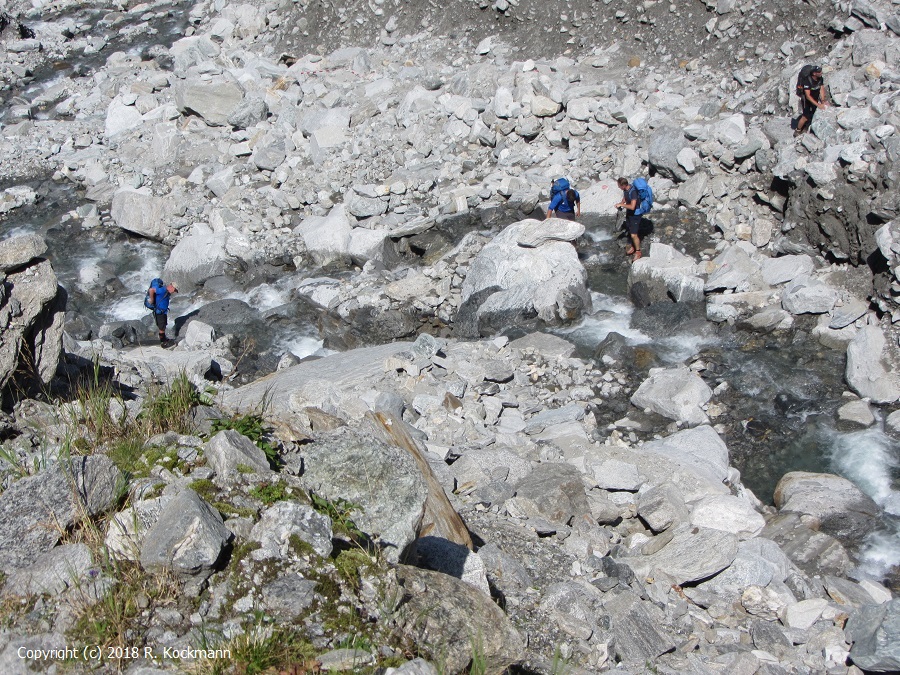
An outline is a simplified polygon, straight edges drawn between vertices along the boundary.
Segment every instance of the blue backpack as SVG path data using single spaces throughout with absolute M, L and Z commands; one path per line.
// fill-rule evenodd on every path
M 551 186 L 551 198 L 560 192 L 564 192 L 570 189 L 570 185 L 569 181 L 565 178 L 559 178 L 554 180 Z
M 651 188 L 645 179 L 639 177 L 634 179 L 632 185 L 638 191 L 640 198 L 640 203 L 638 207 L 635 211 L 635 215 L 643 215 L 649 212 L 653 206 L 653 193 Z
M 149 290 L 154 289 L 157 294 L 163 289 L 165 288 L 165 282 L 159 278 L 155 278 L 150 282 L 150 286 L 145 294 L 144 305 L 147 309 L 156 310 L 155 299 L 151 301 Z

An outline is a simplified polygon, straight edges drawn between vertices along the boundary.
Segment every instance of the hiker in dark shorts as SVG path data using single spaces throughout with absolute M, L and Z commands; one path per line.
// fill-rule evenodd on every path
M 153 309 L 155 322 L 159 332 L 159 338 L 161 346 L 168 347 L 173 343 L 166 338 L 167 318 L 171 296 L 179 291 L 174 283 L 168 283 L 161 287 L 152 284 L 147 292 L 147 296 L 149 303 Z
M 554 194 L 549 206 L 546 218 L 550 218 L 554 217 L 574 221 L 576 217 L 580 217 L 580 194 L 575 190 L 570 188 Z
M 640 195 L 637 189 L 624 177 L 617 180 L 618 185 L 623 191 L 623 201 L 617 204 L 615 208 L 624 208 L 626 213 L 625 220 L 625 228 L 631 239 L 632 243 L 626 250 L 626 255 L 633 255 L 633 260 L 637 260 L 642 257 L 639 230 L 642 216 L 634 213 L 639 208 L 640 200 Z
M 827 106 L 826 97 L 826 88 L 823 81 L 822 70 L 821 66 L 813 66 L 808 74 L 802 73 L 798 75 L 797 90 L 801 97 L 801 114 L 797 121 L 795 136 L 803 133 L 811 122 L 816 110 Z

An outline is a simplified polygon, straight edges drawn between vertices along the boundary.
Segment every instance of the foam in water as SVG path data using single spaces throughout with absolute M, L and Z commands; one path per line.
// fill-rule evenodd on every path
M 134 254 L 141 262 L 141 266 L 137 269 L 126 271 L 119 274 L 119 279 L 128 291 L 127 295 L 109 304 L 105 312 L 105 316 L 112 321 L 138 320 L 147 315 L 148 311 L 143 304 L 144 296 L 151 280 L 161 275 L 164 264 L 163 250 L 158 247 L 141 243 L 133 245 Z
M 237 299 L 247 303 L 250 306 L 259 311 L 263 312 L 285 304 L 290 300 L 290 288 L 281 288 L 288 282 L 280 282 L 275 284 L 270 284 L 264 283 L 254 287 L 247 291 L 236 291 L 229 293 L 226 297 L 230 299 Z
M 284 345 L 285 349 L 300 359 L 313 355 L 324 356 L 335 352 L 332 350 L 327 350 L 323 348 L 324 341 L 309 337 L 301 337 L 288 341 Z
M 591 315 L 584 318 L 578 325 L 568 328 L 559 329 L 558 332 L 576 342 L 591 347 L 596 347 L 611 333 L 617 333 L 623 336 L 631 344 L 641 344 L 647 342 L 650 338 L 641 332 L 630 327 L 630 322 L 634 307 L 624 299 L 595 292 L 591 292 L 591 298 L 594 311 Z
M 848 433 L 833 432 L 831 448 L 831 462 L 836 472 L 852 481 L 886 511 L 881 527 L 870 533 L 861 554 L 860 570 L 878 577 L 886 575 L 890 569 L 900 565 L 900 514 L 897 507 L 900 502 L 900 494 L 895 476 L 900 464 L 900 446 L 879 429 L 869 429 L 863 431 Z

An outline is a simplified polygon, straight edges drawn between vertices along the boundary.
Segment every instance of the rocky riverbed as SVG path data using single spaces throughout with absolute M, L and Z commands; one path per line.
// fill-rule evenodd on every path
M 693 2 L 497 2 L 251 2 L 8 3 L 2 34 L 0 138 L 0 366 L 3 491 L 0 495 L 0 660 L 3 671 L 220 672 L 562 673 L 597 672 L 886 672 L 900 669 L 900 489 L 900 330 L 900 225 L 896 170 L 900 140 L 900 10 L 888 2 L 783 3 Z M 629 265 L 615 216 L 617 176 L 648 176 L 657 204 L 644 225 L 644 258 Z M 833 102 L 799 139 L 790 130 L 795 75 L 807 61 L 822 64 Z M 155 275 L 178 284 L 169 329 L 178 344 L 163 351 L 142 306 L 143 290 Z M 581 220 L 543 220 L 551 179 L 563 175 L 582 193 Z

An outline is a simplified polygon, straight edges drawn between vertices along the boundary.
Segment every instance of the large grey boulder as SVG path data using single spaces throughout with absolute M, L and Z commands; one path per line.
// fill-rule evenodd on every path
M 0 296 L 0 389 L 4 388 L 13 377 L 22 384 L 22 389 L 28 392 L 35 388 L 48 384 L 56 373 L 62 349 L 62 336 L 66 297 L 49 262 L 38 257 L 42 253 L 43 241 L 27 236 L 22 242 L 16 238 L 4 241 L 0 250 L 0 263 L 7 269 Z
M 502 672 L 505 668 L 521 659 L 525 648 L 524 640 L 508 618 L 489 596 L 471 585 L 446 574 L 402 565 L 397 567 L 397 578 L 402 588 L 401 600 L 393 615 L 393 623 L 399 635 L 418 647 L 418 651 L 431 660 L 441 662 L 448 672 L 463 672 L 476 656 L 488 672 Z
M 775 517 L 770 519 L 761 535 L 776 542 L 796 566 L 809 575 L 844 574 L 851 568 L 851 560 L 846 550 L 838 540 L 828 534 L 814 530 L 801 520 L 801 513 L 781 512 Z
M 844 630 L 847 641 L 851 643 L 850 657 L 854 665 L 868 672 L 892 672 L 900 670 L 900 599 L 895 598 L 889 602 L 878 605 L 864 605 L 852 614 L 846 624 Z
M 507 507 L 528 517 L 535 517 L 558 523 L 566 524 L 574 517 L 590 512 L 581 473 L 573 465 L 558 463 L 544 463 L 535 467 L 530 474 L 517 484 L 514 504 Z
M 702 408 L 712 397 L 712 391 L 696 373 L 685 367 L 651 370 L 650 375 L 638 388 L 631 398 L 632 405 L 644 409 L 648 409 L 670 419 L 676 420 L 690 426 L 694 426 L 707 423 L 709 418 Z
M 112 196 L 111 215 L 115 224 L 122 229 L 147 238 L 159 241 L 163 240 L 169 233 L 167 222 L 169 218 L 168 201 L 162 197 L 155 197 L 148 190 L 121 189 Z
M 725 248 L 713 261 L 713 269 L 706 280 L 705 291 L 717 291 L 729 289 L 738 292 L 754 291 L 766 288 L 767 284 L 762 280 L 760 264 L 751 255 L 749 250 L 752 246 L 743 241 Z
M 629 289 L 638 283 L 660 283 L 665 287 L 667 295 L 677 302 L 699 302 L 704 300 L 704 281 L 699 275 L 698 265 L 691 257 L 681 253 L 669 245 L 655 242 L 648 255 L 634 262 L 629 271 L 628 279 Z
M 31 565 L 45 552 L 54 547 L 66 529 L 71 526 L 82 516 L 93 517 L 111 506 L 119 495 L 123 476 L 108 457 L 97 455 L 76 458 L 15 482 L 0 495 L 0 571 L 8 574 Z
M 227 119 L 227 124 L 236 128 L 245 129 L 253 126 L 267 117 L 269 111 L 265 100 L 257 96 L 246 96 L 231 112 Z
M 193 490 L 185 489 L 172 498 L 161 510 L 157 521 L 146 534 L 141 548 L 140 561 L 143 568 L 150 570 L 168 569 L 185 578 L 195 577 L 195 581 L 205 579 L 213 572 L 223 556 L 224 549 L 234 536 L 223 523 L 220 514 L 200 498 Z
M 163 271 L 163 278 L 168 282 L 174 282 L 181 292 L 187 292 L 211 278 L 223 274 L 233 267 L 235 259 L 226 250 L 229 234 L 225 232 L 203 234 L 193 234 L 182 238 L 172 249 Z
M 296 536 L 310 545 L 317 554 L 324 558 L 332 553 L 332 520 L 327 516 L 319 513 L 310 506 L 291 501 L 280 501 L 262 513 L 260 520 L 253 526 L 249 538 L 260 543 L 260 548 L 252 552 L 253 559 L 260 560 L 272 558 L 283 559 L 290 557 L 291 536 Z
M 247 467 L 258 473 L 265 474 L 270 473 L 270 467 L 266 456 L 262 449 L 245 436 L 234 430 L 229 429 L 218 432 L 203 447 L 203 454 L 207 458 L 209 466 L 216 472 L 216 481 L 224 485 L 230 485 L 238 480 L 242 467 Z
M 710 579 L 699 584 L 697 588 L 702 591 L 710 592 L 719 597 L 726 597 L 735 600 L 750 586 L 767 587 L 772 581 L 783 582 L 793 568 L 791 561 L 776 543 L 763 537 L 758 537 L 740 542 L 735 559 L 726 569 Z
M 171 499 L 171 494 L 150 499 L 137 500 L 130 506 L 117 513 L 110 519 L 107 529 L 105 543 L 110 554 L 116 558 L 134 561 L 139 559 L 142 545 L 147 532 L 158 521 L 161 510 Z
M 386 444 L 373 436 L 344 427 L 317 438 L 316 442 L 304 446 L 304 485 L 321 497 L 332 500 L 341 499 L 355 505 L 350 516 L 358 528 L 371 537 L 382 549 L 387 560 L 397 562 L 417 535 L 424 513 L 428 490 L 426 481 L 411 454 L 395 446 Z
M 889 348 L 884 334 L 878 326 L 866 326 L 859 330 L 847 348 L 847 357 L 845 369 L 845 378 L 851 389 L 863 398 L 868 398 L 875 403 L 891 403 L 900 399 L 900 376 L 893 367 L 889 365 L 885 357 L 889 356 Z
M 749 501 L 730 495 L 716 495 L 704 498 L 694 504 L 691 513 L 690 522 L 694 525 L 731 532 L 742 540 L 755 537 L 761 532 L 765 525 L 765 520 L 762 514 L 757 511 Z
M 812 516 L 818 521 L 820 530 L 844 542 L 857 543 L 872 530 L 881 511 L 877 504 L 848 479 L 832 474 L 801 472 L 789 472 L 778 481 L 773 497 L 775 505 L 781 511 L 791 511 Z
M 608 216 L 616 213 L 615 205 L 623 200 L 623 192 L 618 186 L 615 180 L 607 179 L 591 185 L 583 190 L 579 190 L 581 198 L 581 210 L 583 215 L 590 214 Z
M 795 278 L 786 284 L 782 294 L 782 307 L 792 314 L 819 314 L 826 313 L 832 310 L 837 300 L 837 291 L 819 280 L 807 275 L 803 275 Z
M 637 515 L 655 532 L 661 532 L 676 524 L 687 521 L 689 513 L 683 497 L 679 490 L 671 483 L 664 484 L 653 487 L 640 494 L 636 502 Z
M 238 84 L 229 81 L 209 82 L 203 82 L 190 80 L 175 88 L 175 102 L 180 112 L 184 114 L 197 114 L 208 124 L 212 126 L 221 126 L 226 124 L 243 100 L 244 91 Z
M 677 160 L 678 153 L 684 148 L 689 147 L 688 142 L 680 128 L 672 126 L 663 126 L 653 132 L 650 138 L 648 152 L 649 164 L 663 177 L 676 181 L 683 181 L 688 179 L 689 175 Z
M 47 250 L 47 245 L 43 237 L 36 234 L 26 234 L 5 239 L 0 242 L 0 273 L 6 274 L 26 265 L 36 258 L 42 256 Z
M 545 221 L 524 220 L 507 227 L 480 251 L 472 262 L 462 288 L 462 303 L 456 321 L 458 327 L 468 336 L 492 334 L 509 326 L 533 324 L 535 319 L 546 324 L 555 324 L 576 319 L 592 307 L 586 284 L 587 275 L 574 246 L 567 241 L 555 241 L 552 237 L 575 236 L 575 232 L 567 225 L 558 225 L 561 221 L 552 219 Z M 529 247 L 519 244 L 524 236 L 530 244 L 541 240 L 547 243 Z
M 308 252 L 316 264 L 323 266 L 331 264 L 344 264 L 349 263 L 352 225 L 343 204 L 339 204 L 326 216 L 314 216 L 307 218 L 296 227 L 294 231 L 302 237 Z

